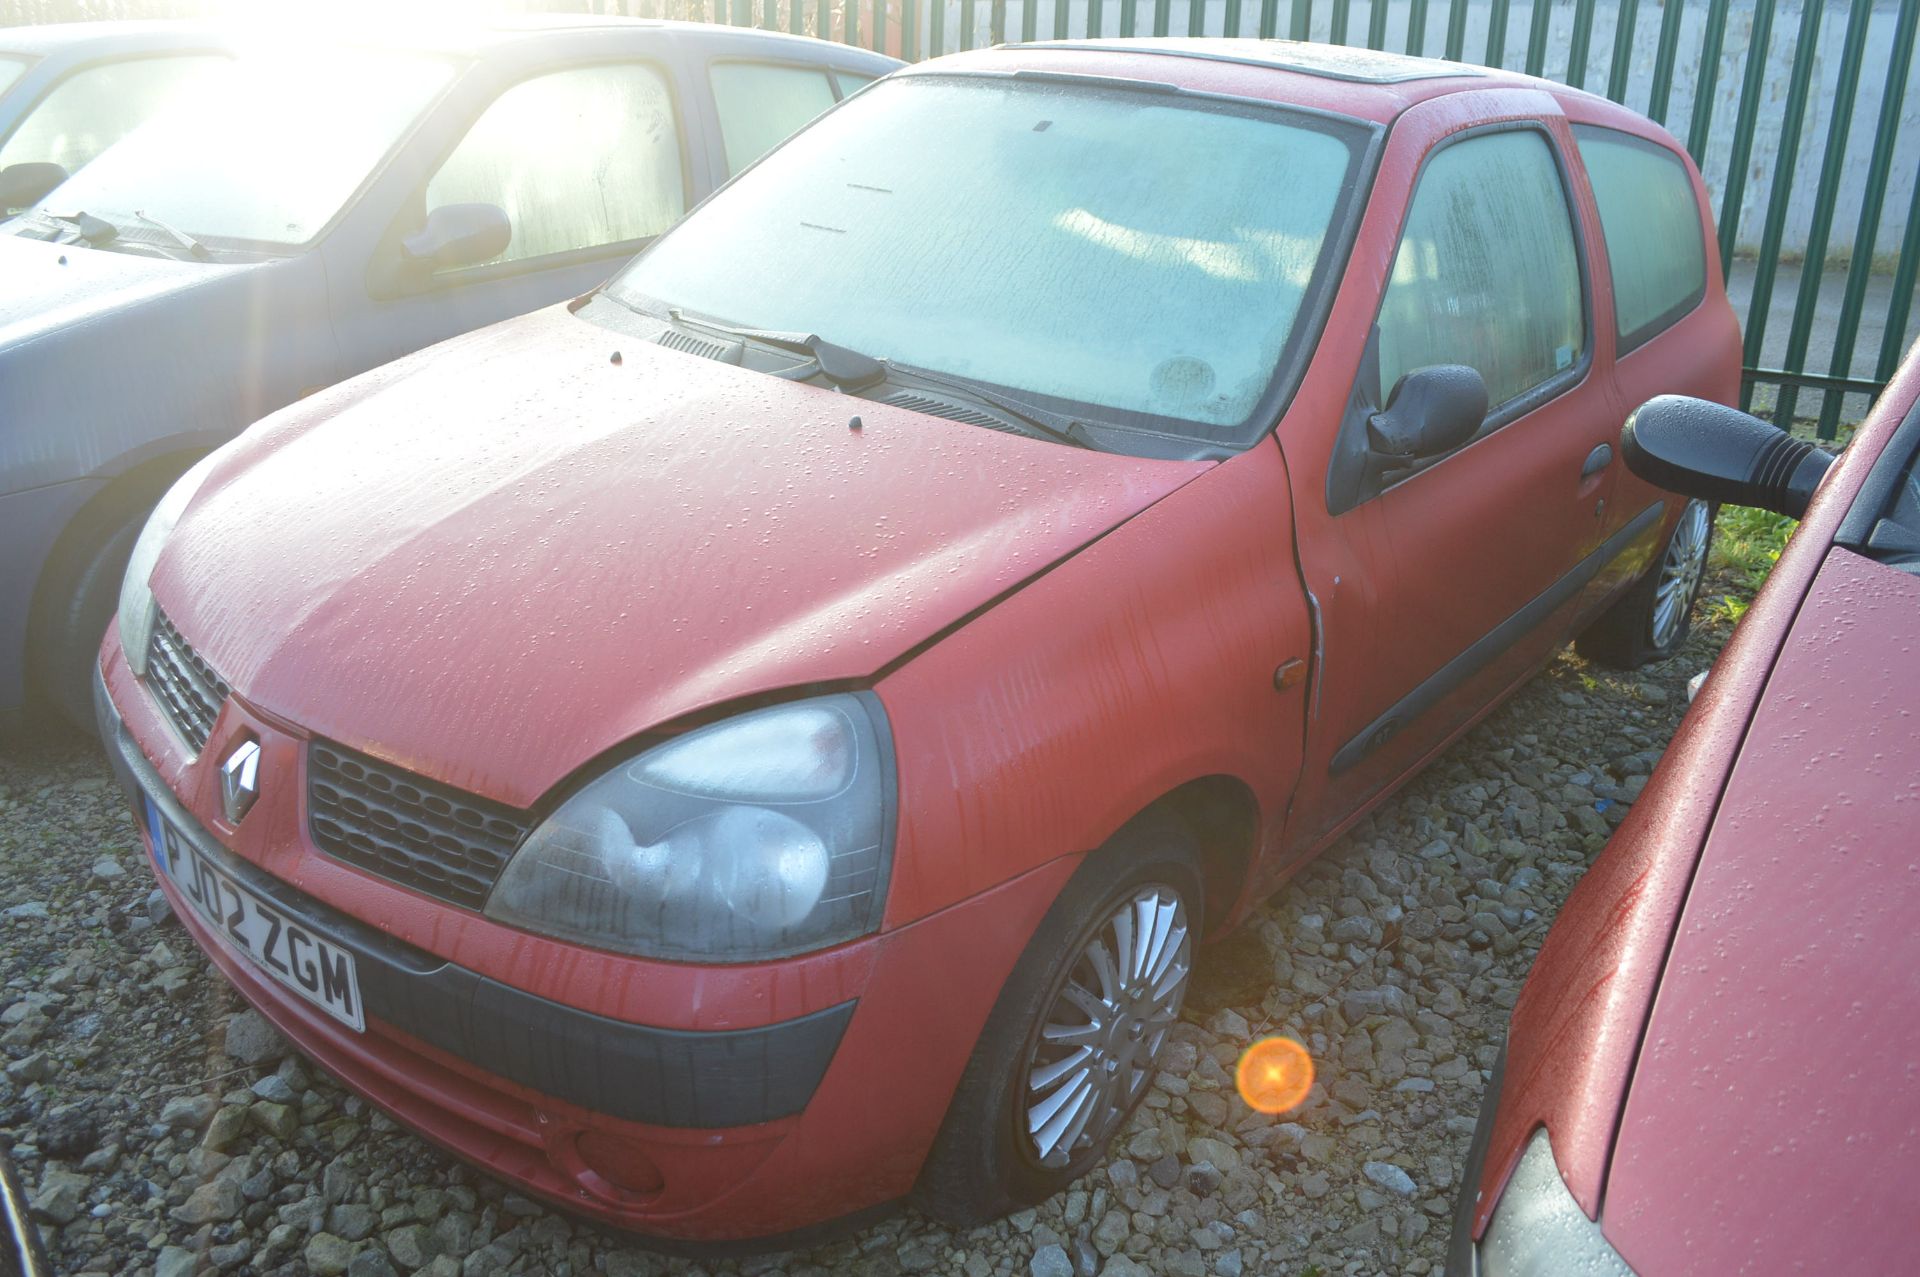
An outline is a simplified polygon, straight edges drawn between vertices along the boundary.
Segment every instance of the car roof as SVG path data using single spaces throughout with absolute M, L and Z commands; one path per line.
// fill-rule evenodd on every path
M 866 67 L 880 75 L 902 64 L 895 59 L 856 47 L 798 35 L 703 23 L 556 13 L 477 22 L 383 28 L 376 43 L 413 51 L 471 57 L 508 56 L 615 38 L 637 41 L 669 32 L 682 42 L 695 41 L 718 53 L 734 49 L 764 55 L 777 49 L 779 56 L 805 62 L 830 62 L 845 67 Z M 183 47 L 244 47 L 252 33 L 245 25 L 228 28 L 208 23 L 155 21 L 89 22 L 0 29 L 0 52 L 42 57 L 56 53 L 78 59 Z M 314 28 L 319 39 L 349 46 L 374 42 L 370 32 L 351 26 Z
M 923 62 L 901 74 L 953 71 L 1034 72 L 1153 82 L 1181 89 L 1302 105 L 1386 124 L 1415 103 L 1455 93 L 1497 88 L 1522 88 L 1546 92 L 1563 101 L 1574 97 L 1602 104 L 1606 100 L 1547 80 L 1503 70 L 1360 48 L 1274 39 L 1201 37 L 1048 41 L 1000 46 Z
M 882 54 L 832 41 L 753 28 L 736 28 L 709 23 L 598 16 L 587 14 L 542 14 L 471 23 L 433 24 L 383 34 L 380 42 L 417 51 L 488 57 L 603 41 L 610 38 L 641 43 L 651 37 L 670 35 L 682 43 L 695 42 L 717 49 L 735 47 L 763 52 L 776 48 L 781 56 L 803 61 L 872 66 L 889 70 L 902 64 Z M 356 43 L 357 33 L 350 27 L 341 32 L 341 39 Z
M 225 48 L 232 42 L 219 28 L 211 24 L 176 21 L 100 21 L 0 28 L 0 54 L 21 54 L 37 58 L 57 54 L 79 58 L 98 58 L 118 53 L 139 54 L 176 48 Z

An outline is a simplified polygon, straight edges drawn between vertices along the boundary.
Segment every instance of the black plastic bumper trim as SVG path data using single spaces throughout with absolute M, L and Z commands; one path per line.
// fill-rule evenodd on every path
M 796 1019 L 760 1028 L 724 1031 L 686 1031 L 625 1023 L 540 998 L 395 940 L 270 876 L 222 847 L 179 802 L 131 739 L 96 672 L 95 705 L 100 734 L 117 777 L 142 821 L 142 798 L 152 798 L 179 835 L 236 879 L 330 941 L 354 952 L 366 1012 L 490 1073 L 584 1108 L 626 1120 L 667 1127 L 709 1129 L 752 1125 L 798 1114 L 810 1102 L 835 1054 L 856 1004 L 851 1000 Z
M 1475 1129 L 1460 1177 L 1443 1277 L 1478 1277 L 1477 1252 L 1471 1235 L 1478 1205 L 1478 1192 L 1492 1131 L 1502 1092 L 1506 1050 L 1504 1042 L 1485 1087 Z

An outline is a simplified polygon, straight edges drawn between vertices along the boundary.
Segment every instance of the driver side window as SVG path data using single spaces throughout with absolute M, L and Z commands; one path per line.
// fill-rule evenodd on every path
M 626 244 L 659 234 L 686 209 L 679 126 L 670 89 L 661 72 L 645 64 L 608 64 L 575 68 L 531 78 L 506 90 L 490 105 L 426 185 L 426 212 L 455 203 L 492 203 L 506 212 L 512 233 L 508 248 L 492 262 L 512 262 L 583 249 Z
M 1404 373 L 1429 364 L 1465 364 L 1481 372 L 1493 411 L 1557 376 L 1577 363 L 1585 347 L 1585 318 L 1576 242 L 1563 182 L 1547 139 L 1527 128 L 1471 137 L 1433 153 L 1418 181 L 1379 316 L 1381 391 L 1384 400 Z

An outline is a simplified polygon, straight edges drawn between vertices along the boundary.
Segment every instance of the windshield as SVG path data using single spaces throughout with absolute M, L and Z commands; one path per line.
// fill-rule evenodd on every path
M 445 59 L 415 53 L 366 49 L 343 49 L 295 57 L 263 55 L 240 60 L 218 75 L 209 75 L 200 91 L 136 129 L 46 198 L 39 208 L 54 214 L 85 212 L 124 226 L 137 210 L 196 237 L 293 246 L 305 243 L 325 227 L 450 80 L 455 67 Z
M 654 314 L 672 308 L 757 329 L 812 333 L 879 358 L 968 378 L 1091 412 L 1110 424 L 1155 428 L 1216 441 L 1233 437 L 1250 421 L 1281 367 L 1305 299 L 1323 275 L 1330 230 L 1351 188 L 1362 132 L 1357 126 L 1249 104 L 1043 82 L 921 76 L 881 83 L 799 135 L 708 202 L 628 267 L 610 287 L 614 298 Z
M 9 55 L 0 55 L 0 96 L 2 96 L 25 71 L 28 65 L 25 60 Z

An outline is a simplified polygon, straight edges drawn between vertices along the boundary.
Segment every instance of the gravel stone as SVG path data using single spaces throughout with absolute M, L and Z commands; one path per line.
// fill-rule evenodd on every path
M 1075 1277 L 1073 1265 L 1062 1246 L 1055 1244 L 1042 1247 L 1035 1252 L 1028 1268 L 1033 1277 Z
M 225 1053 L 243 1064 L 257 1064 L 276 1059 L 285 1054 L 288 1048 L 286 1042 L 264 1017 L 252 1010 L 245 1010 L 233 1016 L 228 1022 L 224 1042 Z
M 37 1215 L 61 1225 L 69 1223 L 79 1215 L 91 1185 L 87 1177 L 56 1167 L 51 1167 L 46 1171 L 30 1201 L 31 1208 Z
M 311 1271 L 324 1277 L 334 1277 L 347 1271 L 352 1256 L 351 1244 L 344 1239 L 326 1232 L 318 1232 L 309 1240 L 303 1252 L 307 1264 Z
M 197 1256 L 192 1252 L 177 1246 L 168 1245 L 161 1249 L 155 1261 L 154 1277 L 192 1277 L 197 1265 Z
M 1362 1168 L 1367 1179 L 1399 1197 L 1412 1197 L 1417 1190 L 1415 1183 L 1404 1169 L 1389 1163 L 1369 1161 Z

